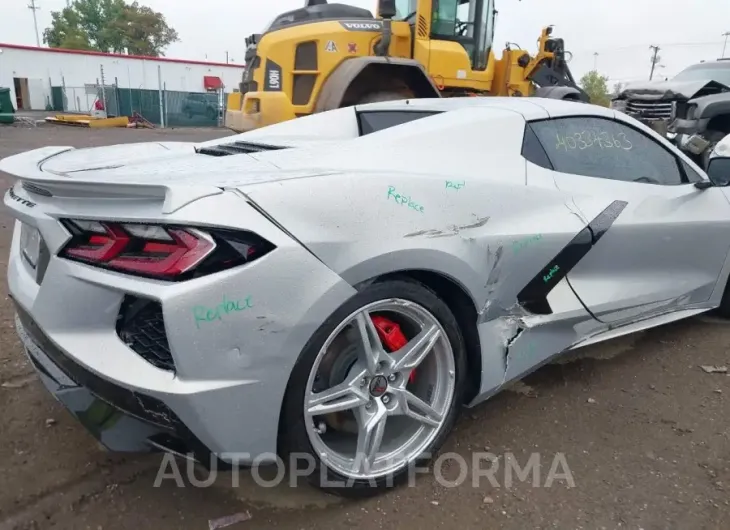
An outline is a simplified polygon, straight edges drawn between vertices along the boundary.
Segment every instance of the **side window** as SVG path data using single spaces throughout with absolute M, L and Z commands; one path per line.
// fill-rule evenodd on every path
M 625 125 L 608 119 L 592 117 L 571 117 L 530 123 L 543 146 L 555 170 L 566 173 L 623 181 L 667 185 L 676 185 L 683 184 L 682 173 L 679 168 L 677 158 L 669 151 L 649 137 Z
M 437 114 L 437 112 L 427 111 L 371 111 L 369 112 L 359 112 L 359 119 L 360 136 L 362 136 L 392 127 Z
M 525 129 L 522 148 L 522 156 L 529 161 L 537 165 L 547 169 L 554 169 L 546 152 L 535 133 L 530 124 L 526 124 Z

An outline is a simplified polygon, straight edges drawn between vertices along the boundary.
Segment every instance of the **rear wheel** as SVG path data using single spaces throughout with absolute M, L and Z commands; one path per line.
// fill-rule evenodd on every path
M 370 285 L 349 300 L 324 323 L 305 348 L 292 373 L 282 412 L 282 452 L 289 462 L 303 464 L 300 459 L 303 454 L 315 468 L 306 476 L 313 485 L 339 495 L 351 497 L 369 496 L 403 482 L 412 468 L 438 450 L 453 427 L 462 403 L 465 371 L 465 349 L 457 322 L 448 307 L 437 295 L 421 284 L 412 281 L 394 280 Z
M 720 305 L 714 312 L 716 315 L 726 319 L 730 319 L 730 279 L 728 279 L 723 294 Z

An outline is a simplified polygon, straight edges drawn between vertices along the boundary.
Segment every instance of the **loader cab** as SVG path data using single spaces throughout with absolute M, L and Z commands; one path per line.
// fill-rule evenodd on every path
M 433 40 L 445 40 L 459 43 L 463 46 L 470 59 L 472 70 L 479 71 L 486 70 L 489 53 L 493 42 L 496 12 L 493 0 L 430 0 L 431 13 L 417 13 L 419 15 L 430 19 L 431 32 L 429 37 Z M 417 0 L 396 0 L 397 19 L 406 20 L 412 24 L 416 24 L 416 17 L 419 4 L 425 4 Z
M 494 0 L 433 0 L 431 35 L 431 39 L 455 41 L 463 46 L 470 58 L 473 71 L 482 71 L 486 69 L 488 56 L 493 42 L 495 17 Z

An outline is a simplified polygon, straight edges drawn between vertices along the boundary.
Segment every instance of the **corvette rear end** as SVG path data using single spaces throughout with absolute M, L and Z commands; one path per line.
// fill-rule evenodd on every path
M 103 173 L 114 167 L 113 149 L 75 151 L 68 148 L 46 148 L 4 159 L 0 169 L 20 178 L 3 199 L 17 219 L 8 266 L 9 291 L 18 313 L 16 325 L 28 355 L 47 388 L 109 449 L 120 451 L 166 450 L 191 455 L 208 465 L 212 453 L 249 453 L 264 462 L 275 446 L 279 412 L 265 403 L 280 403 L 293 359 L 317 326 L 309 311 L 330 312 L 352 293 L 353 289 L 252 206 L 242 194 L 216 186 L 170 185 L 147 176 L 148 183 L 119 183 Z M 137 147 L 141 159 L 160 157 L 162 165 L 173 155 L 178 159 L 195 151 L 184 145 L 156 148 L 153 144 Z M 300 289 L 301 278 L 291 273 L 302 266 L 308 270 L 307 290 Z M 222 323 L 235 325 L 245 339 L 220 331 Z M 107 159 L 99 166 L 93 159 L 98 153 Z M 126 147 L 126 158 L 134 157 L 135 148 Z
M 254 463 L 286 457 L 313 485 L 348 497 L 372 494 L 407 480 L 411 470 L 441 448 L 463 407 L 476 405 L 563 352 L 718 308 L 730 316 L 729 260 L 730 209 L 724 156 L 717 150 L 714 181 L 669 142 L 634 119 L 605 108 L 537 98 L 444 98 L 436 100 L 395 101 L 336 109 L 205 144 L 144 144 L 93 149 L 45 148 L 2 160 L 0 169 L 20 179 L 4 198 L 17 219 L 8 272 L 10 293 L 18 310 L 18 331 L 44 382 L 108 448 L 131 450 L 155 448 L 189 454 L 207 465 L 212 455 L 227 462 Z

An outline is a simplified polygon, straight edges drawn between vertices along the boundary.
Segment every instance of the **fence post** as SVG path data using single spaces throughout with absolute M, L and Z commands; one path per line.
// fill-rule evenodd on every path
M 68 112 L 70 109 L 68 105 L 68 97 L 66 89 L 65 78 L 62 74 L 61 78 L 62 82 L 62 103 L 63 107 L 62 112 Z
M 168 111 L 169 113 L 168 102 L 168 94 L 166 88 L 166 82 L 163 82 L 163 92 L 164 98 L 163 98 L 165 117 L 165 123 L 169 125 L 169 116 Z
M 226 109 L 226 105 L 224 87 L 218 88 L 218 107 L 217 126 L 221 128 L 224 124 L 224 117 Z
M 100 64 L 101 92 L 101 99 L 103 106 L 104 117 L 108 117 L 109 111 L 109 107 L 106 95 L 105 85 L 105 81 L 103 65 Z
M 163 99 L 163 87 L 161 73 L 161 67 L 162 66 L 158 65 L 158 82 L 159 102 L 160 120 L 161 128 L 165 128 L 164 110 Z

